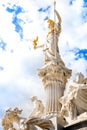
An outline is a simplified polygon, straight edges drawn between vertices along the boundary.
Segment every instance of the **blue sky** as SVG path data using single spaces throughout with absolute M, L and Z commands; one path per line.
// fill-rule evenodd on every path
M 41 82 L 41 81 L 37 75 L 37 69 L 43 66 L 43 54 L 41 49 L 33 51 L 33 47 L 31 41 L 34 38 L 38 35 L 39 39 L 39 45 L 43 44 L 44 43 L 46 39 L 45 39 L 47 31 L 47 27 L 46 20 L 49 18 L 53 19 L 54 18 L 53 7 L 53 0 L 43 0 L 43 2 L 40 0 L 13 0 L 15 1 L 9 0 L 1 0 L 0 3 L 0 58 L 0 103 L 1 101 L 0 108 L 0 121 L 4 113 L 7 108 L 12 107 L 18 106 L 20 108 L 24 109 L 24 113 L 25 115 L 31 112 L 32 106 L 29 100 L 31 96 L 35 95 L 44 100 L 44 94 L 45 94 L 43 86 Z M 59 44 L 60 53 L 65 63 L 68 68 L 72 69 L 73 75 L 78 72 L 82 72 L 86 77 L 87 75 L 87 67 L 86 69 L 87 63 L 87 1 L 85 0 L 56 0 L 57 4 L 56 3 L 56 7 L 60 14 L 62 19 L 62 31 L 60 36 L 58 46 Z

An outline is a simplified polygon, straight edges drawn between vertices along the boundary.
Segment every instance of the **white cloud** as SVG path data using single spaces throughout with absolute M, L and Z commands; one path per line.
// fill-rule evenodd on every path
M 76 47 L 84 48 L 82 47 L 87 46 L 86 42 L 85 44 L 86 39 L 85 41 L 86 36 L 85 38 L 86 34 L 86 29 L 87 23 L 83 23 L 82 20 L 82 15 L 83 9 L 82 4 L 83 6 L 83 1 L 81 0 L 78 0 L 74 1 L 72 6 L 69 6 L 69 1 L 65 2 L 65 4 L 62 0 L 61 2 L 61 6 L 60 4 L 59 9 L 62 19 L 62 28 L 61 39 L 61 43 L 65 43 L 66 45 L 66 42 L 69 42 L 69 45 L 71 48 Z M 84 46 L 82 45 L 84 42 Z M 58 8 L 58 5 L 57 6 Z

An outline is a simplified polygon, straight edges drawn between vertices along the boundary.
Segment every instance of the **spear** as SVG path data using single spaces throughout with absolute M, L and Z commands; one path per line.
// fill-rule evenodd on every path
M 57 49 L 56 36 L 55 26 L 56 22 L 56 17 L 55 13 L 56 7 L 56 1 L 54 0 L 54 43 L 52 44 L 55 44 L 55 58 L 57 58 Z

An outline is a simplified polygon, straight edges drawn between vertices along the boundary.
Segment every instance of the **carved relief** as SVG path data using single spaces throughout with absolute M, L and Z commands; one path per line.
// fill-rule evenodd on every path
M 87 97 L 86 99 L 87 95 L 87 87 L 86 80 L 87 78 L 84 78 L 84 75 L 81 73 L 77 73 L 76 75 L 76 79 L 72 81 L 70 81 L 69 86 L 68 93 L 67 91 L 66 95 L 60 98 L 60 102 L 62 105 L 61 111 L 61 115 L 65 116 L 67 119 L 67 113 L 68 115 L 69 120 L 73 120 L 74 121 L 76 119 L 80 119 L 80 113 L 82 116 L 82 113 L 87 112 Z

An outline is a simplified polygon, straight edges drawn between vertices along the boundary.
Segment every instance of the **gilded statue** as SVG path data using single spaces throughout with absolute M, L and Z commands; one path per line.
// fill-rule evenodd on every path
M 32 41 L 34 48 L 35 49 L 39 48 L 43 48 L 44 60 L 44 62 L 45 64 L 49 62 L 50 61 L 57 59 L 59 56 L 58 42 L 58 38 L 60 34 L 61 30 L 61 21 L 62 21 L 60 16 L 58 12 L 56 11 L 58 10 L 54 10 L 55 15 L 57 16 L 58 22 L 56 22 L 53 20 L 49 19 L 47 20 L 48 28 L 48 32 L 46 38 L 46 40 L 44 44 L 40 46 L 38 46 L 38 36 L 33 40 Z

